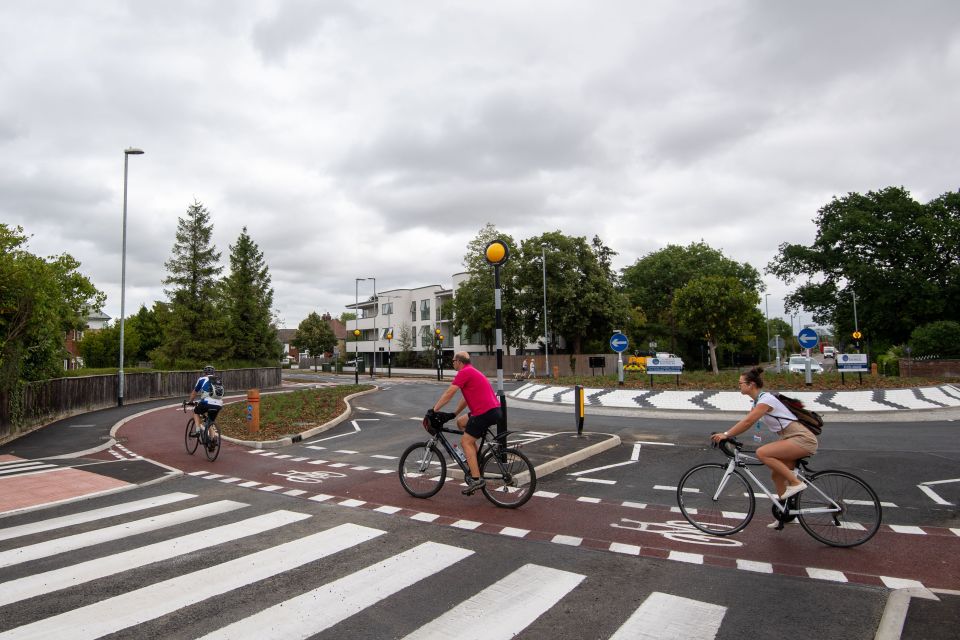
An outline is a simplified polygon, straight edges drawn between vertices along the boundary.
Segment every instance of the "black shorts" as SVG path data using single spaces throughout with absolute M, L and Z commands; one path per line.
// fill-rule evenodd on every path
M 215 420 L 222 407 L 217 405 L 211 405 L 204 402 L 200 402 L 195 405 L 194 409 L 194 413 L 202 416 L 209 415 L 210 420 Z
M 497 424 L 500 420 L 501 416 L 501 409 L 497 407 L 479 415 L 470 414 L 465 429 L 466 433 L 477 439 L 482 438 L 487 428 Z

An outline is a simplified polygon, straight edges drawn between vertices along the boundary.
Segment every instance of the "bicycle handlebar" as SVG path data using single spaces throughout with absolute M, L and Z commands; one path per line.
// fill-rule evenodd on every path
M 713 442 L 712 445 L 721 449 L 721 450 L 726 456 L 731 458 L 734 457 L 734 448 L 738 451 L 742 450 L 743 446 L 743 443 L 733 437 L 729 437 L 717 442 Z

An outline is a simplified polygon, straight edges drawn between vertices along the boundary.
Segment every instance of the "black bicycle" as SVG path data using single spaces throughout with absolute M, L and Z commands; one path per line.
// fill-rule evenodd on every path
M 203 428 L 197 433 L 195 423 L 192 417 L 187 422 L 184 438 L 186 451 L 190 454 L 194 454 L 199 445 L 203 445 L 205 454 L 209 462 L 217 459 L 221 446 L 221 440 L 219 429 L 216 429 L 215 419 L 221 407 L 211 405 L 202 417 Z M 190 403 L 183 401 L 183 411 L 186 412 L 187 406 L 195 406 L 196 403 Z M 214 429 L 211 435 L 211 428 Z
M 499 507 L 516 508 L 526 503 L 536 490 L 537 479 L 534 467 L 526 455 L 518 449 L 508 445 L 506 438 L 511 432 L 505 432 L 498 437 L 488 427 L 478 443 L 478 461 L 481 475 L 486 484 L 481 489 L 486 498 Z M 442 450 L 453 460 L 463 473 L 465 477 L 469 476 L 469 467 L 445 437 L 443 433 L 461 435 L 460 429 L 445 427 L 445 423 L 455 416 L 451 413 L 437 413 L 429 412 L 423 421 L 424 428 L 431 436 L 429 440 L 410 445 L 401 456 L 398 470 L 401 484 L 410 495 L 419 498 L 428 498 L 440 491 L 447 477 L 448 466 Z

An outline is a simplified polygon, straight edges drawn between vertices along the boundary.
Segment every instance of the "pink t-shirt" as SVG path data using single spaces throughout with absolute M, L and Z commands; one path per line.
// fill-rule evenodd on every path
M 451 383 L 460 388 L 470 413 L 476 415 L 481 415 L 494 408 L 500 408 L 500 402 L 496 395 L 492 386 L 485 376 L 480 371 L 468 364 L 462 367 Z

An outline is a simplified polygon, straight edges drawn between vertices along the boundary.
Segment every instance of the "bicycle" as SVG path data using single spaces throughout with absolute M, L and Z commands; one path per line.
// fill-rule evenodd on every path
M 804 530 L 816 540 L 834 547 L 853 547 L 864 543 L 874 536 L 880 526 L 882 515 L 881 504 L 875 492 L 865 481 L 846 471 L 830 470 L 815 472 L 810 468 L 806 458 L 797 461 L 796 476 L 808 485 L 807 489 L 783 501 L 764 486 L 750 470 L 749 466 L 763 466 L 758 458 L 741 451 L 744 445 L 733 437 L 719 442 L 719 447 L 730 460 L 726 464 L 706 463 L 694 466 L 683 475 L 677 488 L 677 498 L 680 511 L 689 523 L 701 531 L 718 536 L 728 536 L 743 530 L 752 519 L 756 506 L 755 493 L 744 474 L 771 500 L 773 514 L 778 522 L 777 530 L 782 530 L 785 523 L 797 519 Z
M 215 420 L 221 407 L 215 406 L 210 406 L 206 414 L 202 415 L 203 427 L 199 432 L 195 432 L 195 423 L 192 417 L 187 422 L 184 438 L 186 451 L 192 456 L 199 445 L 203 444 L 206 457 L 211 462 L 217 459 L 221 446 L 221 440 L 219 429 L 216 429 L 214 435 L 210 435 L 210 427 L 216 427 Z M 182 407 L 185 413 L 187 406 L 193 406 L 197 403 L 190 403 L 184 401 Z
M 518 508 L 527 502 L 536 490 L 536 474 L 533 465 L 524 453 L 508 445 L 506 438 L 511 432 L 507 431 L 499 436 L 492 435 L 489 426 L 478 443 L 478 460 L 480 472 L 486 483 L 481 489 L 485 497 L 497 506 L 507 508 Z M 441 449 L 457 464 L 467 478 L 470 474 L 468 464 L 458 456 L 454 448 L 445 437 L 444 433 L 461 435 L 461 430 L 444 426 L 455 414 L 449 413 L 428 413 L 423 422 L 424 429 L 432 436 L 429 440 L 410 445 L 401 456 L 398 470 L 401 485 L 412 497 L 429 498 L 439 492 L 447 478 L 447 464 Z

